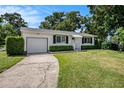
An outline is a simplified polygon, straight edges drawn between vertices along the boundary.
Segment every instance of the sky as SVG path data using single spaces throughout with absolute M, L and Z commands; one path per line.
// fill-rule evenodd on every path
M 43 22 L 45 17 L 50 15 L 54 12 L 63 12 L 76 11 L 80 11 L 81 15 L 86 16 L 90 15 L 89 10 L 87 7 L 88 6 L 82 5 L 31 5 L 33 6 L 29 5 L 31 6 L 27 5 L 22 5 L 16 6 L 12 5 L 14 6 L 10 5 L 12 6 L 5 5 L 1 5 L 0 8 L 0 15 L 6 13 L 6 12 L 8 13 L 12 13 L 16 12 L 21 14 L 22 18 L 28 23 L 28 27 L 33 28 L 38 28 L 42 20 Z

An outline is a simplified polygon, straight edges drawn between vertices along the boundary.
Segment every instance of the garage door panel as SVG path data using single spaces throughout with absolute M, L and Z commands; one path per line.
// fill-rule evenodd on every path
M 38 53 L 47 52 L 47 39 L 45 38 L 27 38 L 27 53 Z

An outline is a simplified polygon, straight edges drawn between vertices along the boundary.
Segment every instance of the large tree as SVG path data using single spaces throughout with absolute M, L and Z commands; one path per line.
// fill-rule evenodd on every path
M 46 29 L 61 30 L 74 31 L 81 28 L 81 17 L 83 16 L 81 16 L 79 11 L 72 11 L 67 13 L 61 12 L 54 12 L 52 15 L 45 17 L 45 21 L 41 22 L 40 26 L 38 27 Z
M 13 26 L 13 30 L 15 30 L 18 36 L 19 34 L 20 36 L 20 28 L 22 27 L 26 27 L 27 26 L 27 22 L 24 21 L 24 20 L 19 13 L 6 13 L 0 16 L 3 18 L 4 22 L 5 23 L 9 24 Z
M 113 35 L 116 31 L 116 29 L 120 27 L 124 27 L 124 10 L 123 12 L 124 6 L 119 5 L 121 6 L 109 5 L 110 6 L 101 5 L 103 6 L 96 5 L 92 6 L 94 5 L 89 5 L 91 6 L 88 6 L 90 10 L 91 16 L 86 23 L 86 28 L 87 28 L 86 32 L 90 33 L 94 33 L 98 35 L 100 39 L 101 38 L 103 40 L 109 35 Z

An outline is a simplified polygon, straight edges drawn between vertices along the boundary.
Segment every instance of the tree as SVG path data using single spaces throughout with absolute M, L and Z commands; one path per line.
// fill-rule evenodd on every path
M 3 18 L 4 22 L 4 23 L 8 23 L 13 26 L 13 30 L 15 30 L 18 36 L 19 34 L 20 36 L 20 28 L 23 27 L 27 27 L 27 22 L 24 21 L 24 19 L 22 19 L 21 15 L 17 13 L 6 13 L 0 16 Z
M 61 12 L 54 12 L 52 15 L 45 17 L 45 21 L 41 22 L 40 26 L 38 27 L 48 29 L 59 30 L 74 31 L 81 28 L 81 25 L 82 21 L 81 20 L 82 16 L 81 16 L 79 11 L 72 11 L 67 13 Z
M 77 25 L 75 23 L 68 19 L 65 20 L 57 25 L 56 29 L 58 30 L 69 31 L 74 31 L 76 28 L 77 27 L 73 25 Z
M 114 35 L 113 37 L 112 35 L 111 41 L 113 44 L 117 44 L 118 46 L 119 42 L 119 38 L 118 35 Z
M 124 28 L 122 27 L 121 26 L 118 30 L 117 28 L 118 36 L 120 44 L 123 44 L 124 46 Z
M 58 24 L 63 21 L 64 13 L 65 12 L 54 12 L 52 15 L 45 17 L 45 21 L 43 23 L 42 21 L 39 27 L 45 29 L 55 29 Z
M 95 6 L 89 5 L 91 6 L 88 6 L 90 10 L 91 15 L 90 19 L 87 20 L 89 21 L 85 23 L 87 23 L 86 26 L 87 29 L 86 32 L 91 33 L 95 33 L 101 40 L 105 40 L 105 38 L 109 35 L 113 36 L 116 31 L 117 28 L 122 27 L 124 26 L 124 10 L 123 12 L 124 6 L 119 5 L 121 6 L 109 5 L 110 6 L 101 5 L 103 6 L 93 5 Z M 91 30 L 93 29 L 94 31 Z
M 121 28 L 118 28 L 116 33 L 112 38 L 112 43 L 119 45 L 119 49 L 122 50 L 124 50 L 124 27 L 119 27 Z
M 8 36 L 15 36 L 16 35 L 16 31 L 13 30 L 13 26 L 10 24 L 5 24 L 1 26 L 0 33 L 0 41 L 1 43 L 0 44 L 4 44 L 5 42 L 5 38 Z

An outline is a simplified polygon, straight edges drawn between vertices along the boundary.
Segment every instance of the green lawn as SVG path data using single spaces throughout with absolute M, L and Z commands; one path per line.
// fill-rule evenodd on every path
M 86 88 L 84 87 L 91 88 L 89 87 L 97 88 L 102 87 L 106 88 L 117 87 L 119 88 L 124 87 L 124 54 L 122 51 L 121 53 L 116 51 L 106 50 L 87 50 L 89 51 L 82 52 L 78 52 L 62 53 L 56 54 L 54 55 L 58 58 L 60 67 L 59 78 L 58 87 L 66 87 L 64 88 L 71 87 L 81 87 Z
M 25 57 L 23 56 L 8 56 L 7 57 L 6 52 L 0 52 L 0 72 L 2 72 L 14 65 L 20 61 Z

